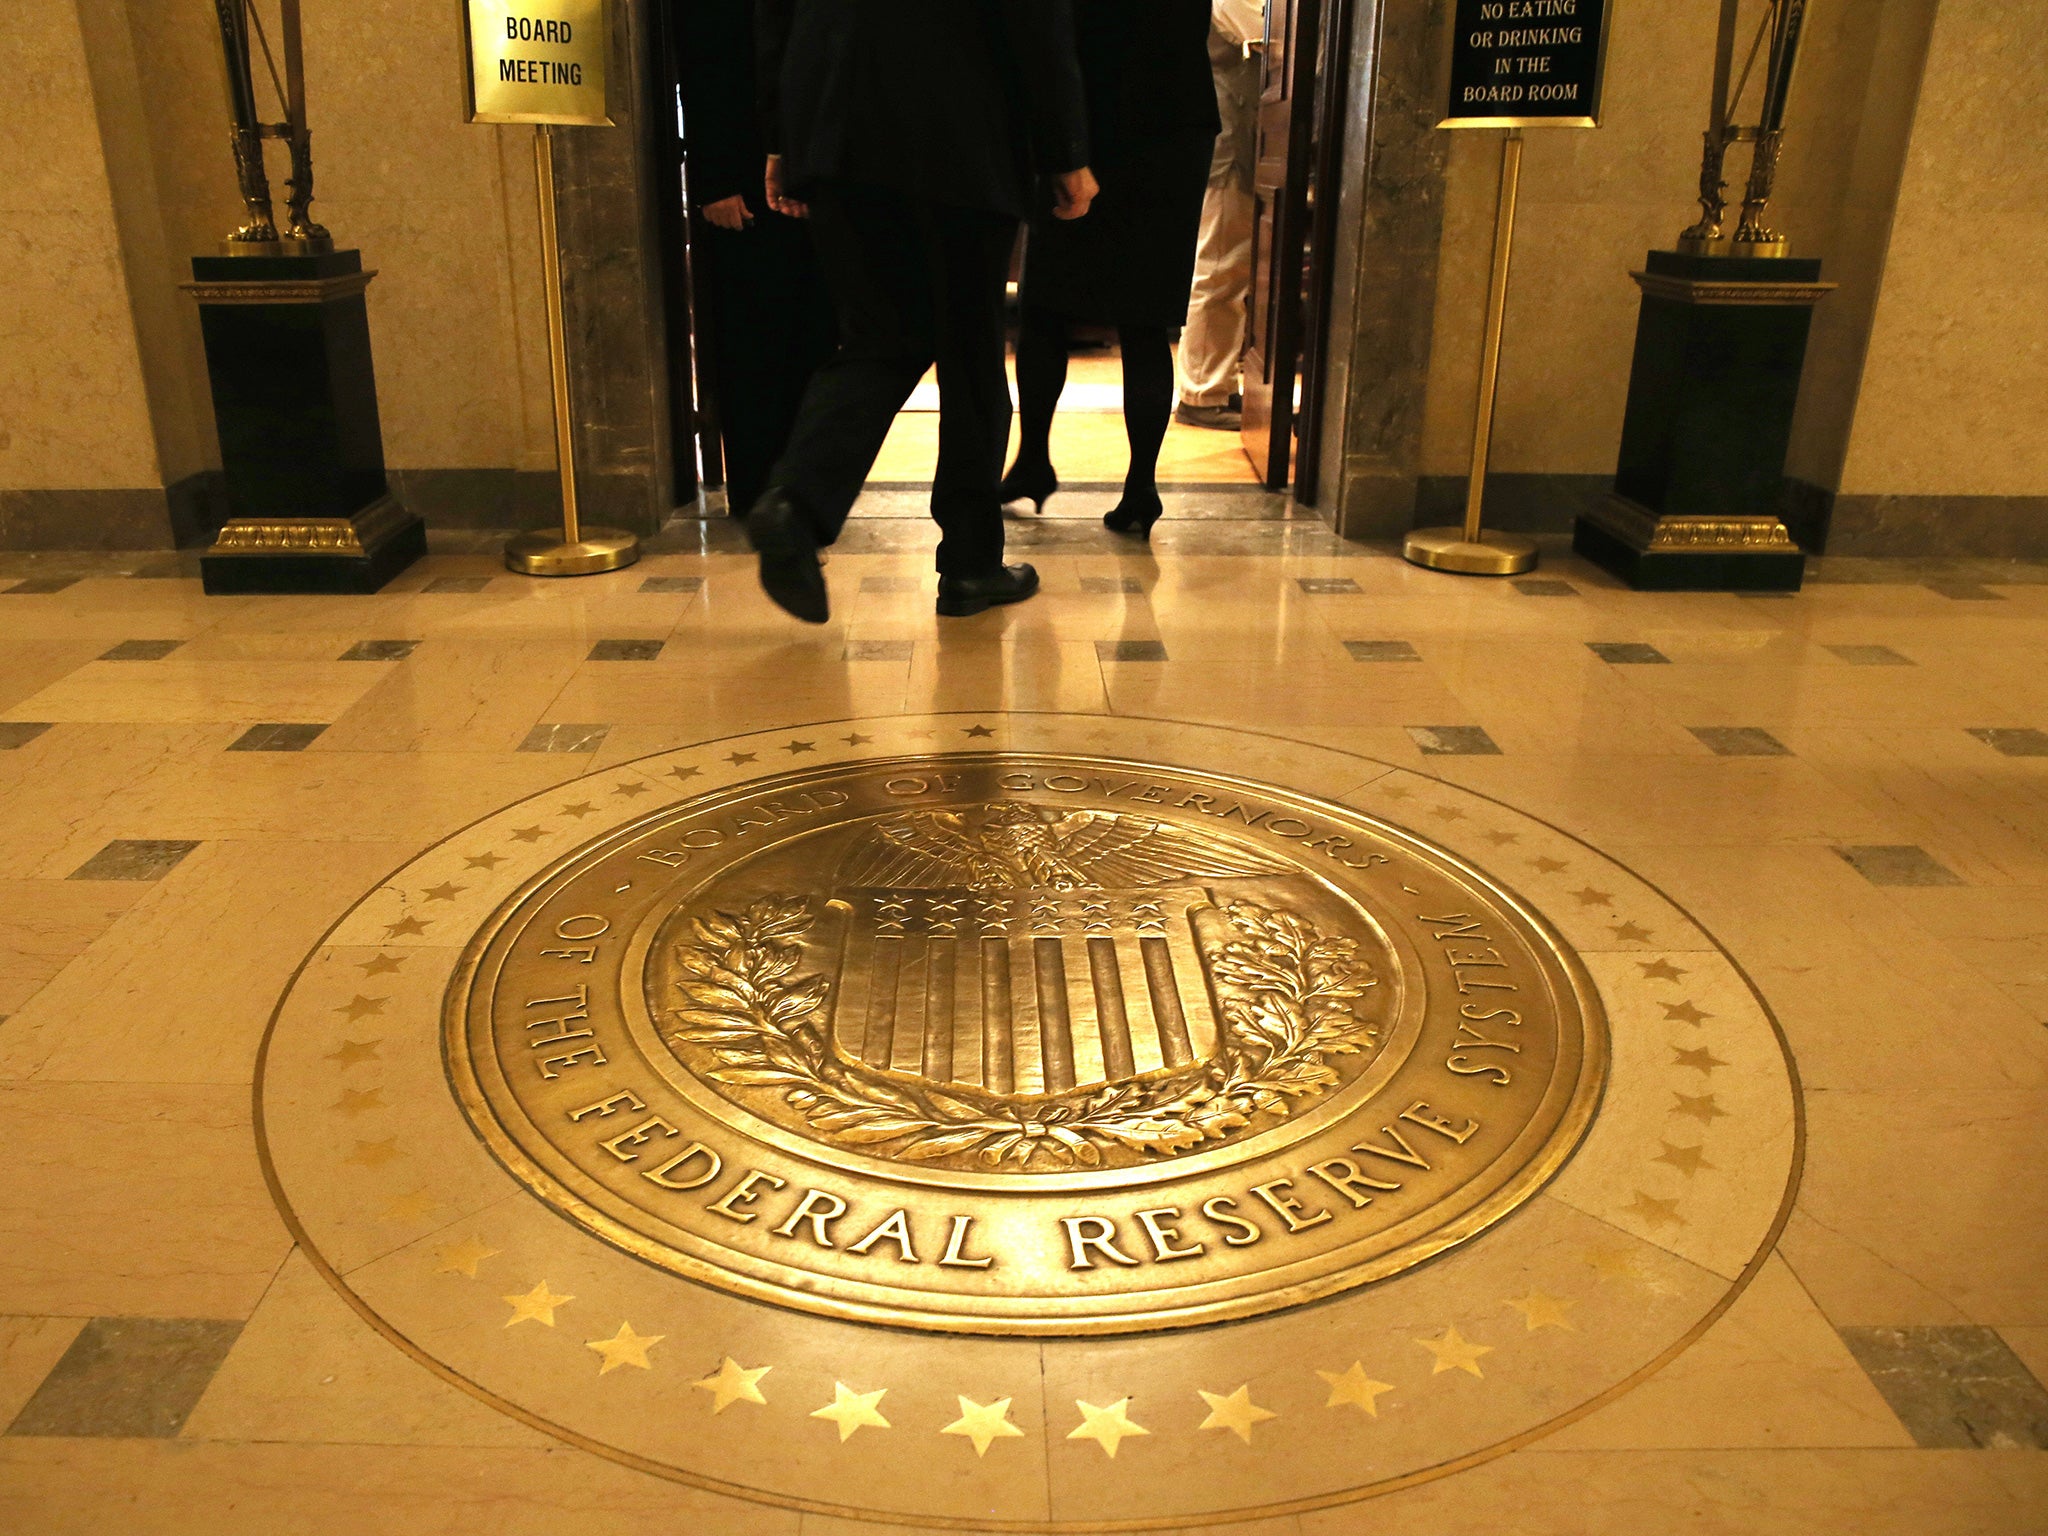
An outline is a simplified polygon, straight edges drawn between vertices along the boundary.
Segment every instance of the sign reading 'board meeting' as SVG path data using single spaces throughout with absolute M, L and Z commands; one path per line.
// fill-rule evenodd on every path
M 465 0 L 469 119 L 475 122 L 610 126 L 606 95 L 606 63 L 609 52 L 608 0 Z
M 1608 0 L 1456 0 L 1447 107 L 1439 128 L 1597 127 L 1609 7 Z

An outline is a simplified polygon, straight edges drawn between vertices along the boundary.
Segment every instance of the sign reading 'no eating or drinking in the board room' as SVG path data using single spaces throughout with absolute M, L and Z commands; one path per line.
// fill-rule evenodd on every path
M 1609 6 L 1606 0 L 1456 0 L 1445 113 L 1440 128 L 1595 127 L 1598 121 Z

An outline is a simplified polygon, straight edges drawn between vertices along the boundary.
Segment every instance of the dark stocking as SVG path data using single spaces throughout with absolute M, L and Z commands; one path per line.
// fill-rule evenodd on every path
M 1158 458 L 1170 417 L 1175 385 L 1169 334 L 1165 325 L 1123 325 L 1118 327 L 1122 362 L 1124 411 L 1130 458 L 1122 499 L 1113 526 L 1126 522 L 1148 526 L 1157 517 L 1160 503 L 1156 480 Z
M 1004 483 L 1005 499 L 1045 500 L 1056 484 L 1049 448 L 1051 424 L 1067 378 L 1069 331 L 1065 317 L 1028 304 L 1022 314 L 1016 353 L 1020 433 L 1018 456 Z

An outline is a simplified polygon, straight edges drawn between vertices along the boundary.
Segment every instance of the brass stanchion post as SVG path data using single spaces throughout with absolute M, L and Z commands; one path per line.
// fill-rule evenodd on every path
M 1484 328 L 1473 447 L 1463 526 L 1418 529 L 1407 536 L 1403 553 L 1409 561 L 1429 568 L 1467 574 L 1502 576 L 1523 573 L 1536 565 L 1539 552 L 1531 540 L 1482 530 L 1482 507 L 1497 391 L 1499 364 L 1523 143 L 1519 128 L 1508 129 L 1504 140 L 1490 283 Z
M 545 298 L 563 515 L 560 537 L 540 531 L 518 535 L 505 546 L 507 567 L 519 573 L 541 576 L 569 576 L 614 570 L 635 563 L 640 553 L 637 537 L 628 531 L 603 527 L 582 528 L 578 506 L 570 387 L 568 378 L 552 160 L 552 128 L 544 122 L 536 127 L 535 151 L 539 201 Z

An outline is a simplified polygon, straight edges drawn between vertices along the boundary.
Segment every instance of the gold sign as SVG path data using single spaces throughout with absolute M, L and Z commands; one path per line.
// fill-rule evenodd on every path
M 1537 915 L 1455 856 L 1354 811 L 1257 784 L 1155 765 L 1053 755 L 987 754 L 860 763 L 758 781 L 657 813 L 568 857 L 506 905 L 474 941 L 448 994 L 445 1050 L 464 1109 L 501 1161 L 551 1203 L 625 1251 L 711 1285 L 831 1315 L 969 1333 L 1088 1334 L 1203 1323 L 1304 1301 L 1400 1271 L 1478 1232 L 1534 1193 L 1562 1165 L 1588 1124 L 1606 1071 L 1605 1019 L 1579 962 Z
M 608 126 L 614 122 L 607 109 L 606 68 L 610 50 L 608 0 L 465 0 L 465 35 L 469 74 L 469 121 L 488 123 Z

